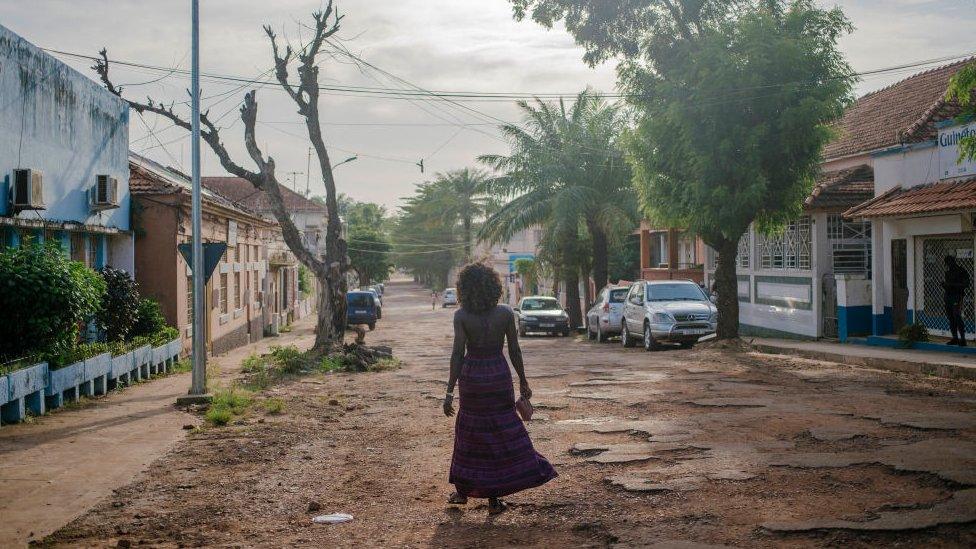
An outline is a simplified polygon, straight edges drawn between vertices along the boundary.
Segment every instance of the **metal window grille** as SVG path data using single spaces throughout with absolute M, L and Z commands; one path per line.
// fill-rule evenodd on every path
M 945 311 L 944 289 L 943 285 L 946 274 L 944 259 L 947 255 L 955 256 L 958 264 L 967 270 L 972 280 L 974 271 L 973 238 L 929 238 L 922 241 L 921 272 L 916 274 L 916 321 L 921 323 L 931 330 L 948 332 L 949 324 Z M 963 315 L 967 333 L 976 332 L 976 311 L 974 307 L 973 290 L 971 286 L 966 292 L 963 303 Z
M 241 309 L 242 292 L 241 277 L 240 272 L 234 274 L 234 291 L 235 289 L 234 297 L 235 309 Z
M 187 293 L 186 291 L 187 299 L 187 308 L 186 319 L 188 325 L 192 326 L 193 322 L 193 282 L 192 277 L 187 277 Z
M 751 227 L 741 236 L 738 244 L 737 265 L 738 269 L 749 269 L 751 264 L 751 252 L 750 239 Z
M 845 220 L 840 214 L 830 214 L 827 218 L 827 235 L 831 252 L 832 268 L 833 273 L 867 273 L 870 277 L 871 269 L 871 223 L 867 221 L 853 221 Z
M 792 222 L 779 234 L 769 235 L 756 233 L 756 254 L 759 259 L 760 269 L 788 269 L 809 270 L 811 266 L 811 217 L 803 216 Z

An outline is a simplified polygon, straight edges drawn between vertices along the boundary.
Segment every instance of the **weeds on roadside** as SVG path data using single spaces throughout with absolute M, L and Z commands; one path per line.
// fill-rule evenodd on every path
M 279 398 L 269 398 L 264 401 L 264 408 L 267 413 L 275 415 L 282 413 L 284 409 L 284 401 Z
M 249 391 L 236 387 L 226 388 L 214 391 L 213 399 L 210 406 L 205 415 L 205 419 L 214 426 L 222 426 L 228 424 L 236 417 L 244 414 L 252 402 L 252 397 Z
M 374 364 L 368 367 L 367 371 L 376 372 L 381 372 L 395 370 L 402 367 L 402 361 L 396 357 L 381 359 Z
M 169 368 L 169 373 L 174 374 L 184 373 L 192 371 L 192 363 L 189 359 L 185 359 L 176 362 Z

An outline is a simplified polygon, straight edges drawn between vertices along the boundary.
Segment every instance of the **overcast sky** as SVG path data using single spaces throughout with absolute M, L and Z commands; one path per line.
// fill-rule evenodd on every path
M 612 64 L 591 69 L 580 62 L 582 52 L 562 29 L 548 31 L 531 22 L 514 22 L 507 0 L 340 0 L 337 4 L 345 17 L 341 34 L 350 50 L 375 66 L 428 90 L 487 92 L 575 93 L 588 86 L 612 93 L 615 80 Z M 323 95 L 321 104 L 326 137 L 335 163 L 357 154 L 359 159 L 336 169 L 339 190 L 359 199 L 395 206 L 400 198 L 411 194 L 413 186 L 437 172 L 475 165 L 478 154 L 506 151 L 495 126 L 498 120 L 518 121 L 518 109 L 510 102 L 464 102 L 464 108 L 438 101 Z M 159 66 L 189 68 L 189 0 L 1 0 L 0 23 L 42 47 L 92 55 L 107 46 L 110 58 Z M 849 0 L 822 4 L 840 4 L 857 28 L 842 44 L 852 65 L 860 71 L 976 51 L 971 29 L 976 25 L 976 0 Z M 261 26 L 268 23 L 296 43 L 309 32 L 299 32 L 321 0 L 202 0 L 202 65 L 205 72 L 254 78 L 269 76 L 270 48 Z M 275 157 L 281 181 L 293 179 L 287 172 L 307 172 L 307 142 L 296 111 L 281 91 L 266 87 L 259 92 L 259 142 Z M 134 115 L 131 127 L 131 148 L 159 162 L 190 170 L 187 132 L 150 117 L 145 120 L 152 132 Z M 213 118 L 222 116 L 223 140 L 245 162 L 236 108 L 244 93 L 233 83 L 203 82 L 203 96 Z M 116 83 L 127 83 L 127 96 L 185 101 L 188 82 L 182 77 L 119 67 L 113 72 Z M 405 85 L 373 70 L 363 70 L 345 60 L 323 62 L 323 84 L 401 88 Z M 869 78 L 858 86 L 859 95 L 908 76 L 901 73 Z M 204 147 L 204 175 L 222 174 L 215 157 Z M 324 192 L 314 165 L 310 178 L 312 195 Z M 60 57 L 89 76 L 88 62 Z M 306 188 L 306 175 L 295 175 L 300 191 Z M 424 158 L 426 174 L 413 164 Z

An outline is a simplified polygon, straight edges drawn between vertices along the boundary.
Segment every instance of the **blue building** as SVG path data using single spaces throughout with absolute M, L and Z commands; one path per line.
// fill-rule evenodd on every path
M 72 258 L 97 269 L 107 265 L 133 272 L 134 240 L 130 228 L 130 211 L 128 149 L 128 105 L 99 85 L 4 27 L 0 26 L 0 134 L 0 244 L 17 247 L 26 239 L 57 241 Z

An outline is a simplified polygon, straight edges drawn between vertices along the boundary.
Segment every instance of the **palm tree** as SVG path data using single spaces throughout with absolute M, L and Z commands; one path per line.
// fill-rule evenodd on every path
M 617 142 L 627 122 L 618 107 L 606 103 L 600 96 L 584 90 L 569 109 L 562 100 L 557 104 L 537 100 L 535 105 L 519 102 L 525 117 L 525 128 L 514 125 L 503 125 L 500 130 L 508 137 L 512 149 L 509 155 L 484 155 L 479 159 L 500 174 L 490 182 L 489 193 L 510 200 L 487 219 L 481 233 L 483 239 L 495 242 L 506 240 L 519 231 L 532 227 L 542 227 L 545 252 L 565 283 L 570 317 L 579 326 L 582 322 L 578 291 L 580 275 L 591 273 L 598 288 L 605 286 L 608 278 L 608 245 L 622 234 L 626 234 L 636 221 L 637 212 L 631 189 L 631 173 Z
M 474 223 L 485 216 L 490 206 L 490 201 L 486 195 L 489 178 L 483 171 L 467 168 L 436 175 L 433 185 L 435 194 L 434 199 L 434 207 L 438 209 L 445 220 L 460 222 L 464 248 L 464 261 L 470 260 Z

